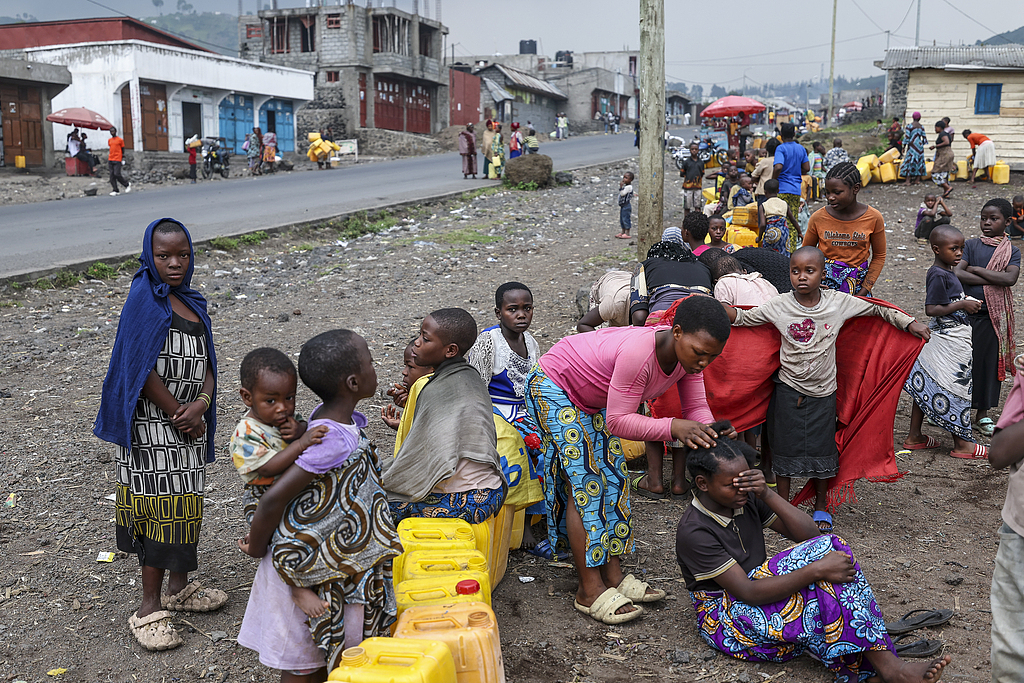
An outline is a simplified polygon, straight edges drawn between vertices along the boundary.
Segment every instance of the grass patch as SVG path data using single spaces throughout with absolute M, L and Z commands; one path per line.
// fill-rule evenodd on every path
M 118 268 L 101 262 L 95 262 L 86 270 L 86 275 L 92 279 L 101 280 L 107 280 L 116 278 L 118 274 Z
M 140 262 L 138 256 L 134 259 L 126 260 L 117 264 L 116 267 L 119 271 L 131 271 L 139 269 Z
M 308 243 L 303 243 L 292 248 L 292 252 L 305 252 L 312 251 L 315 247 L 315 245 Z
M 237 239 L 226 237 L 217 237 L 209 241 L 210 248 L 231 252 L 238 248 L 239 244 L 239 240 Z
M 442 243 L 454 245 L 467 245 L 498 242 L 503 240 L 505 236 L 488 234 L 480 228 L 466 227 L 468 228 L 461 228 L 445 233 L 432 236 L 433 240 Z
M 521 182 L 513 185 L 506 179 L 503 183 L 507 189 L 518 191 L 535 191 L 540 187 L 537 183 L 533 181 Z
M 54 274 L 53 279 L 53 284 L 55 288 L 66 288 L 74 286 L 80 283 L 80 275 L 67 270 L 61 270 Z
M 339 223 L 332 224 L 338 231 L 342 239 L 348 240 L 355 239 L 366 234 L 374 234 L 388 229 L 398 224 L 399 220 L 389 212 L 386 211 L 370 216 L 365 212 L 358 212 L 349 216 L 343 221 Z
M 12 308 L 21 307 L 24 305 L 19 302 L 11 300 L 6 300 L 4 301 L 0 301 L 0 309 L 7 308 Z
M 239 239 L 240 243 L 252 246 L 256 246 L 260 244 L 268 238 L 266 231 L 257 231 L 249 234 L 242 235 Z

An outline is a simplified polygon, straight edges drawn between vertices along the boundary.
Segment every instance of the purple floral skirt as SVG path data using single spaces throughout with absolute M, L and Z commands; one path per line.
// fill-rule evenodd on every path
M 712 647 L 726 654 L 742 660 L 784 662 L 805 653 L 820 661 L 835 674 L 837 683 L 856 683 L 876 675 L 863 653 L 870 650 L 893 650 L 893 644 L 886 631 L 883 617 L 859 565 L 855 562 L 856 578 L 852 583 L 838 584 L 820 582 L 803 588 L 786 600 L 771 604 L 755 606 L 738 601 L 724 591 L 693 591 L 691 595 L 703 639 Z M 748 574 L 752 580 L 787 574 L 822 558 L 832 551 L 843 552 L 853 557 L 850 547 L 836 535 L 823 535 L 799 544 L 776 555 Z

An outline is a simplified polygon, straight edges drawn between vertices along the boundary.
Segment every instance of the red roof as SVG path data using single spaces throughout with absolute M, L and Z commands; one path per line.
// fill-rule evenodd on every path
M 172 35 L 156 27 L 130 17 L 113 17 L 39 22 L 17 23 L 0 25 L 0 44 L 5 49 L 21 49 L 54 45 L 132 40 L 138 40 L 153 43 L 208 52 L 209 50 Z

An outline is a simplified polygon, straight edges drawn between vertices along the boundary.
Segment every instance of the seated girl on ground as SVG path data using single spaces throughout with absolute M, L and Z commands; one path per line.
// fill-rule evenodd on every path
M 696 494 L 677 527 L 676 554 L 696 613 L 701 636 L 711 647 L 740 660 L 785 662 L 807 652 L 823 663 L 843 683 L 880 679 L 886 683 L 931 683 L 938 680 L 951 659 L 948 654 L 929 663 L 901 662 L 888 635 L 880 608 L 848 545 L 836 535 L 821 535 L 813 520 L 767 487 L 762 471 L 754 468 L 757 453 L 741 440 L 719 439 L 713 447 L 691 451 L 687 464 L 695 480 Z M 763 530 L 767 526 L 799 544 L 768 559 Z M 724 432 L 730 425 L 726 422 L 711 425 L 713 431 Z

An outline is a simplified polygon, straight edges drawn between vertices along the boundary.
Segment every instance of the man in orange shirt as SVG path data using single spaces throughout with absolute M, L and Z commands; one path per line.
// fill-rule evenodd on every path
M 112 189 L 111 196 L 118 196 L 119 192 L 118 181 L 125 187 L 125 192 L 130 192 L 130 185 L 123 177 L 121 173 L 123 158 L 124 140 L 117 135 L 117 129 L 113 127 L 109 131 L 111 136 L 108 142 L 109 149 L 108 160 L 108 164 Z

